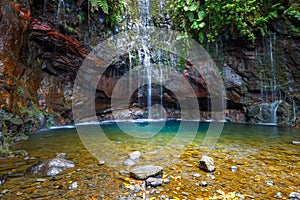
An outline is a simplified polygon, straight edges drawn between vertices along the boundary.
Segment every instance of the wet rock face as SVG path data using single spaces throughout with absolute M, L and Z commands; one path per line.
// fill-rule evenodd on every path
M 35 175 L 54 176 L 55 176 L 63 172 L 64 170 L 75 167 L 75 165 L 73 162 L 62 158 L 57 157 L 55 158 L 46 160 L 35 165 L 27 169 L 27 173 L 30 174 Z

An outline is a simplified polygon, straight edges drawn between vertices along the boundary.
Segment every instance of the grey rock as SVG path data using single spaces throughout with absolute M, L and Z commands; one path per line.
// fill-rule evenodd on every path
M 67 158 L 67 154 L 65 153 L 56 153 L 56 157 L 59 158 L 67 159 L 65 158 Z
M 231 171 L 233 172 L 235 172 L 239 169 L 235 166 L 231 166 Z
M 300 141 L 292 141 L 292 144 L 296 145 L 300 145 Z
M 26 171 L 27 173 L 35 175 L 42 175 L 51 176 L 55 176 L 61 173 L 66 169 L 75 167 L 75 164 L 71 161 L 61 158 L 53 158 L 41 162 L 28 168 Z
M 296 192 L 291 192 L 289 195 L 289 199 L 292 200 L 300 200 L 300 193 Z
M 235 193 L 237 194 L 235 196 L 239 198 L 241 200 L 245 200 L 245 196 L 239 193 Z
M 129 159 L 134 160 L 132 161 L 136 161 L 142 157 L 142 156 L 141 152 L 137 151 L 135 151 L 133 152 L 128 155 Z
M 208 156 L 202 156 L 201 160 L 199 162 L 199 168 L 204 171 L 209 172 L 211 172 L 215 170 L 214 162 L 213 158 L 212 158 Z
M 40 178 L 35 181 L 39 182 L 44 182 L 48 179 Z
M 131 159 L 128 159 L 124 161 L 124 165 L 127 166 L 132 166 L 136 163 Z
M 265 183 L 269 186 L 274 186 L 274 182 L 270 180 L 266 180 Z
M 105 160 L 99 160 L 99 165 L 104 165 L 105 164 Z
M 164 178 L 163 183 L 168 184 L 170 183 L 170 179 L 165 179 Z
M 146 186 L 150 186 L 155 187 L 162 185 L 162 179 L 158 178 L 150 177 L 146 179 Z
M 281 198 L 283 197 L 281 192 L 276 192 L 274 196 L 274 198 L 282 199 Z
M 201 177 L 201 174 L 197 173 L 195 173 L 191 176 L 198 178 Z
M 203 187 L 206 187 L 208 185 L 206 181 L 202 181 L 200 185 Z
M 78 187 L 78 183 L 77 182 L 73 182 L 73 183 L 69 185 L 68 189 L 73 190 L 71 189 L 76 189 Z
M 182 194 L 182 195 L 187 196 L 189 196 L 189 194 L 183 191 Z
M 130 177 L 140 180 L 145 180 L 149 177 L 154 177 L 158 176 L 161 177 L 162 175 L 163 167 L 159 166 L 150 165 L 146 165 L 144 166 L 139 166 L 135 167 L 130 170 Z

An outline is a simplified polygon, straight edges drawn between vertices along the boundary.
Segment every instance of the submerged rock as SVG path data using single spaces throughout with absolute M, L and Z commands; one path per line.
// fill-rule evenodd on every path
M 289 195 L 289 199 L 292 200 L 300 200 L 300 193 L 295 192 L 291 192 Z
M 137 151 L 135 151 L 133 152 L 128 155 L 129 159 L 131 159 L 131 160 L 135 161 L 141 158 L 142 156 L 141 152 Z
M 130 177 L 140 180 L 144 180 L 148 178 L 149 177 L 157 177 L 155 176 L 161 177 L 162 175 L 163 167 L 159 166 L 150 165 L 147 165 L 143 166 L 139 166 L 135 167 L 130 170 Z
M 209 172 L 211 172 L 215 170 L 214 162 L 213 158 L 212 158 L 208 156 L 202 156 L 201 160 L 199 162 L 199 168 L 204 171 Z
M 292 141 L 292 144 L 296 145 L 300 145 L 300 141 Z
M 55 176 L 59 174 L 65 170 L 69 168 L 75 167 L 75 164 L 71 161 L 62 158 L 56 157 L 58 158 L 54 158 L 43 161 L 35 165 L 30 167 L 27 169 L 27 173 L 31 174 L 38 175 Z
M 150 186 L 155 187 L 162 185 L 162 179 L 158 178 L 150 177 L 146 179 L 146 186 Z
M 124 161 L 124 165 L 127 166 L 132 166 L 136 163 L 131 159 L 128 159 Z

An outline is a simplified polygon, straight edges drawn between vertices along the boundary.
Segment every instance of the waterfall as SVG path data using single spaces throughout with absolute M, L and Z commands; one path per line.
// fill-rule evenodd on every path
M 276 52 L 276 33 L 268 33 L 268 37 L 264 43 L 264 48 L 262 52 L 256 52 L 257 59 L 259 68 L 260 93 L 261 97 L 260 110 L 259 116 L 260 120 L 260 123 L 266 123 L 277 124 L 277 117 L 276 113 L 279 105 L 282 101 L 281 97 L 280 88 L 277 84 L 277 74 L 275 58 Z
M 283 101 L 281 100 L 277 101 L 276 101 L 270 104 L 270 123 L 278 124 L 277 123 L 277 114 L 276 114 L 279 104 Z
M 58 4 L 57 9 L 55 16 L 55 27 L 58 32 L 60 22 L 60 18 L 61 10 L 62 8 L 64 12 L 65 10 L 65 5 L 64 0 L 58 0 Z
M 151 119 L 152 117 L 152 86 L 152 74 L 151 57 L 151 53 L 149 48 L 149 40 L 150 36 L 148 34 L 147 27 L 151 25 L 150 8 L 150 0 L 138 0 L 138 5 L 140 13 L 140 20 L 139 29 L 141 29 L 143 34 L 142 36 L 141 45 L 142 49 L 139 49 L 138 52 L 139 58 L 138 56 L 139 69 L 143 69 L 141 70 L 144 71 L 144 75 L 142 76 L 141 77 L 139 73 L 139 77 L 144 78 L 147 80 L 147 87 L 146 91 L 147 101 L 147 108 L 148 118 Z

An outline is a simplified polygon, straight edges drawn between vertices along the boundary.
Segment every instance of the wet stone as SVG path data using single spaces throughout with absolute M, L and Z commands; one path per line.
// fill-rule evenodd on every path
M 155 192 L 154 188 L 153 190 L 152 188 L 149 192 L 150 195 L 153 195 Z
M 47 180 L 43 178 L 40 178 L 35 181 L 40 182 L 45 182 Z
M 150 177 L 146 179 L 146 185 L 149 186 L 156 187 L 162 185 L 162 180 L 163 179 Z
M 245 196 L 239 193 L 235 193 L 237 194 L 235 196 L 239 198 L 239 200 L 245 200 Z
M 132 166 L 136 163 L 131 159 L 128 159 L 124 161 L 124 165 L 127 166 Z
M 300 145 L 300 141 L 292 141 L 292 144 L 296 145 Z
M 206 187 L 208 185 L 206 181 L 203 181 L 199 184 L 203 187 Z
M 71 189 L 76 189 L 78 187 L 78 183 L 76 182 L 74 182 L 70 185 L 69 185 L 68 189 L 73 190 Z
M 235 166 L 231 166 L 231 171 L 233 172 L 235 172 L 239 169 Z
M 214 162 L 213 158 L 212 158 L 208 156 L 202 156 L 202 157 L 199 162 L 199 168 L 204 171 L 207 172 L 211 172 L 215 170 Z
M 132 161 L 136 161 L 142 157 L 142 156 L 141 152 L 137 151 L 135 151 L 133 152 L 128 155 L 129 159 L 134 160 Z
M 139 166 L 135 167 L 130 170 L 130 177 L 140 180 L 144 180 L 148 178 L 149 177 L 161 177 L 162 175 L 163 167 L 159 166 L 150 165 L 147 165 L 143 166 Z
M 170 183 L 170 179 L 164 179 L 163 182 L 165 184 L 169 184 Z
M 289 200 L 300 200 L 300 193 L 296 192 L 291 192 L 289 195 Z
M 66 169 L 75 167 L 75 164 L 71 161 L 65 159 L 59 158 L 52 158 L 54 159 L 49 159 L 32 166 L 27 169 L 26 172 L 30 174 L 34 174 L 37 175 L 37 174 L 49 176 L 55 176 L 61 173 Z
M 182 192 L 182 195 L 187 196 L 189 196 L 189 194 L 185 192 Z
M 283 197 L 281 192 L 276 192 L 274 196 L 274 198 L 282 199 L 281 198 Z
M 197 178 L 201 177 L 201 174 L 197 173 L 193 174 L 192 176 Z
M 269 186 L 274 186 L 274 182 L 270 180 L 266 180 L 265 183 Z

